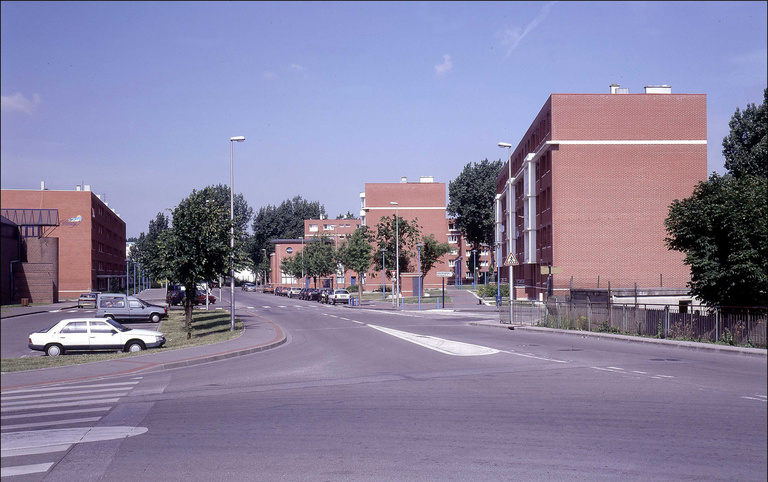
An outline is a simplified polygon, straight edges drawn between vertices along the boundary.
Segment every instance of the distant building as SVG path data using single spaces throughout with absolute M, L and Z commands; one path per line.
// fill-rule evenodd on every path
M 666 249 L 664 221 L 673 200 L 689 197 L 697 183 L 707 178 L 707 153 L 706 94 L 672 94 L 670 86 L 647 86 L 644 94 L 631 94 L 614 83 L 607 94 L 551 94 L 516 147 L 511 148 L 510 158 L 497 177 L 497 241 L 502 243 L 502 260 L 512 253 L 520 264 L 513 268 L 512 278 L 517 297 L 540 298 L 546 296 L 549 266 L 557 272 L 552 276 L 555 295 L 568 293 L 571 288 L 627 288 L 640 287 L 683 288 L 690 279 L 690 270 L 683 262 L 683 254 Z M 508 278 L 509 269 L 504 267 L 501 276 Z
M 74 299 L 87 292 L 125 289 L 126 267 L 126 224 L 109 206 L 90 190 L 90 186 L 77 186 L 74 191 L 49 190 L 41 183 L 41 190 L 25 190 L 3 189 L 1 200 L 2 215 L 17 225 L 24 249 L 26 258 L 15 264 L 13 273 L 16 289 L 35 277 L 36 272 L 45 271 L 52 277 L 55 299 Z M 29 291 L 22 296 L 17 292 L 15 297 L 30 297 L 33 303 L 38 296 Z
M 441 287 L 443 279 L 437 276 L 438 271 L 453 271 L 457 276 L 461 276 L 462 258 L 463 254 L 459 233 L 453 228 L 453 224 L 446 216 L 446 184 L 434 181 L 433 176 L 423 176 L 416 182 L 408 182 L 404 176 L 399 183 L 366 183 L 364 192 L 360 194 L 362 224 L 373 230 L 382 217 L 397 215 L 405 220 L 410 221 L 416 219 L 424 235 L 432 234 L 438 243 L 447 243 L 455 249 L 434 266 L 432 270 L 424 277 L 424 289 Z M 401 270 L 401 292 L 407 295 L 412 294 L 417 287 L 416 280 L 417 274 L 415 269 L 410 273 L 406 273 Z M 391 271 L 395 269 L 394 261 L 395 257 L 394 253 L 385 253 L 386 270 Z M 381 284 L 380 272 L 375 283 Z M 417 263 L 415 259 L 412 264 L 415 268 Z

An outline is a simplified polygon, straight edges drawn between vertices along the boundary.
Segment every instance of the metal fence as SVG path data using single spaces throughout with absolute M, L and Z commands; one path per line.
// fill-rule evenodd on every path
M 554 328 L 613 333 L 704 342 L 720 342 L 736 345 L 766 348 L 766 330 L 768 323 L 768 307 L 737 308 L 717 307 L 712 308 L 696 307 L 681 313 L 677 305 L 631 304 L 561 301 L 544 302 L 515 301 L 510 314 L 510 305 L 499 307 L 499 315 L 501 323 L 521 324 Z

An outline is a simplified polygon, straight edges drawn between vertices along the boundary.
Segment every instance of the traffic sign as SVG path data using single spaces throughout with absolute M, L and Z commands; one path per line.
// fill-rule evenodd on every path
M 437 277 L 450 277 L 454 275 L 455 274 L 451 271 L 440 271 L 436 272 L 436 274 Z
M 509 253 L 505 260 L 504 265 L 507 266 L 517 266 L 520 264 L 515 256 L 514 253 Z

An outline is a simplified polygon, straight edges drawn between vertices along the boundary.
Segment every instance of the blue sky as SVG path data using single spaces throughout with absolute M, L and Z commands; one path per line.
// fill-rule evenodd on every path
M 174 207 L 193 190 L 213 184 L 229 184 L 230 137 L 244 135 L 247 141 L 234 145 L 235 187 L 255 210 L 297 196 L 322 203 L 331 217 L 350 211 L 357 215 L 366 182 L 396 182 L 430 175 L 447 184 L 469 163 L 505 156 L 497 142 L 517 143 L 551 93 L 607 93 L 612 82 L 641 94 L 645 85 L 671 84 L 673 93 L 703 93 L 708 95 L 708 171 L 723 172 L 722 142 L 735 109 L 761 103 L 767 80 L 766 2 L 384 2 L 301 3 L 191 2 L 1 2 L 1 180 L 3 189 L 39 189 L 42 180 L 49 189 L 74 189 L 77 184 L 90 184 L 127 223 L 127 236 L 138 236 L 159 211 Z

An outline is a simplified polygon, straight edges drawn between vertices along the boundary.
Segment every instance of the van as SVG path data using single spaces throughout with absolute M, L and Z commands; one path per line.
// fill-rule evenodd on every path
M 167 317 L 167 308 L 164 306 L 155 305 L 147 303 L 137 298 L 118 293 L 99 293 L 97 296 L 97 317 L 111 318 L 115 320 L 138 321 L 150 321 L 156 323 L 162 319 Z

